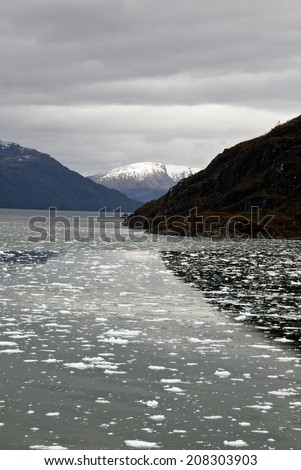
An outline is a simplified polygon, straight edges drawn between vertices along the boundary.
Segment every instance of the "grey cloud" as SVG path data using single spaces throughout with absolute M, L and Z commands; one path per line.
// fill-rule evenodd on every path
M 12 0 L 8 2 L 0 0 L 0 101 L 2 132 L 0 138 L 21 139 L 25 143 L 56 154 L 59 159 L 73 167 L 89 173 L 98 165 L 99 169 L 140 159 L 166 160 L 170 163 L 184 153 L 188 163 L 198 165 L 206 162 L 225 146 L 268 129 L 274 123 L 298 113 L 300 73 L 300 8 L 296 0 L 289 0 L 284 4 L 278 0 L 227 0 L 84 0 Z

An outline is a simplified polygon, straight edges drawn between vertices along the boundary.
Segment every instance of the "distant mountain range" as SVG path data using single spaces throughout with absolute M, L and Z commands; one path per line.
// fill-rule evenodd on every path
M 200 168 L 191 168 L 186 166 L 174 165 L 165 165 L 160 163 L 148 162 L 140 162 L 116 168 L 108 172 L 104 172 L 88 177 L 95 182 L 120 191 L 130 197 L 144 202 L 159 198 L 168 191 L 168 190 L 182 179 L 190 176 L 200 170 Z
M 134 215 L 142 215 L 150 220 L 160 216 L 187 216 L 192 208 L 196 207 L 199 214 L 212 215 L 219 215 L 223 220 L 227 220 L 232 214 L 248 217 L 252 206 L 258 206 L 262 214 L 274 215 L 271 227 L 275 236 L 284 236 L 301 237 L 301 116 L 282 124 L 278 125 L 267 134 L 239 144 L 222 152 L 203 170 L 181 181 L 166 194 L 158 200 L 145 204 L 136 211 Z M 250 231 L 250 226 L 241 224 L 241 233 Z
M 95 183 L 75 172 L 70 170 L 48 155 L 33 149 L 25 148 L 17 144 L 0 141 L 0 208 L 47 209 L 52 206 L 62 210 L 95 211 L 105 207 L 110 211 L 120 207 L 125 211 L 132 211 L 142 204 L 117 191 Z

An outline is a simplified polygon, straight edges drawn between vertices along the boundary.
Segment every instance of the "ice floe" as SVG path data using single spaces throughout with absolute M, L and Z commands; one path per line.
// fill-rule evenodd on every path
M 140 440 L 125 440 L 126 445 L 129 447 L 140 449 L 153 449 L 161 447 L 155 442 L 151 442 Z
M 224 445 L 226 446 L 239 448 L 240 447 L 246 447 L 249 445 L 246 442 L 240 439 L 234 441 L 230 441 L 224 440 Z
M 215 375 L 220 378 L 226 378 L 230 376 L 232 374 L 228 371 L 219 369 L 215 371 L 214 375 Z
M 150 419 L 154 421 L 160 422 L 165 420 L 165 416 L 163 415 L 151 415 L 153 416 L 149 416 L 149 420 Z

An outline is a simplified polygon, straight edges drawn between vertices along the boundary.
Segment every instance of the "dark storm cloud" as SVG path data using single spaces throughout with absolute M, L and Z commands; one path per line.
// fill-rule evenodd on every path
M 24 144 L 38 147 L 53 154 L 65 163 L 84 172 L 94 171 L 132 161 L 150 159 L 171 162 L 184 153 L 188 163 L 201 165 L 225 146 L 267 129 L 277 122 L 298 114 L 300 72 L 300 9 L 296 0 L 270 0 L 249 2 L 242 0 L 151 0 L 11 0 L 0 2 L 1 115 L 2 139 L 19 140 Z

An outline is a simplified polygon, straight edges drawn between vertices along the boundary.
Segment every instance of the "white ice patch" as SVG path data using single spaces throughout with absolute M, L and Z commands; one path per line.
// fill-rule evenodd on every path
M 159 403 L 157 400 L 149 400 L 145 402 L 141 400 L 138 402 L 141 403 L 145 405 L 150 408 L 154 408 L 153 409 L 158 407 Z
M 80 370 L 84 370 L 93 367 L 92 365 L 86 364 L 82 362 L 78 362 L 76 363 L 64 363 L 63 366 L 69 368 L 77 369 Z
M 126 372 L 124 371 L 120 371 L 116 370 L 106 369 L 104 372 L 104 373 L 112 375 L 115 374 L 126 374 Z
M 180 383 L 182 382 L 181 379 L 161 379 L 161 382 L 164 383 Z
M 281 337 L 283 338 L 278 338 L 274 339 L 275 342 L 279 342 L 284 343 L 293 342 L 293 340 L 288 339 L 285 337 Z
M 258 430 L 253 430 L 250 432 L 254 433 L 263 434 L 267 434 L 270 432 L 266 430 L 256 429 Z
M 204 419 L 211 420 L 213 420 L 222 419 L 223 417 L 219 415 L 214 415 L 210 416 L 204 416 Z
M 2 341 L 0 341 L 0 346 L 16 346 L 17 344 L 16 342 Z
M 111 402 L 101 397 L 98 397 L 95 401 L 95 403 L 102 404 L 107 404 L 111 403 Z
M 46 413 L 46 416 L 51 417 L 56 417 L 60 415 L 60 413 L 58 412 L 50 412 Z
M 268 393 L 273 395 L 282 397 L 287 396 L 291 396 L 298 395 L 298 392 L 295 390 L 291 388 L 287 388 L 289 389 L 282 389 L 275 391 L 269 391 Z
M 225 446 L 235 447 L 239 448 L 237 447 L 247 447 L 248 445 L 247 443 L 242 440 L 230 441 L 225 440 L 224 443 Z
M 49 446 L 45 445 L 34 445 L 29 447 L 31 448 L 29 449 L 38 450 L 65 450 L 69 449 L 67 447 L 63 447 L 58 445 Z
M 172 387 L 168 388 L 165 388 L 166 391 L 176 393 L 181 393 L 184 391 L 181 388 L 177 387 Z
M 114 337 L 131 338 L 138 336 L 141 332 L 142 331 L 123 329 L 125 330 L 112 330 L 112 329 L 106 332 L 105 331 L 105 335 L 110 337 Z
M 215 371 L 214 375 L 215 375 L 220 378 L 226 378 L 230 376 L 232 374 L 229 371 L 217 369 L 219 370 Z
M 250 408 L 261 410 L 267 411 L 273 408 L 272 407 L 270 404 L 261 405 L 260 404 L 256 405 L 248 405 L 245 407 Z
M 101 342 L 113 344 L 116 344 L 123 345 L 128 343 L 128 341 L 129 340 L 118 337 L 116 338 L 114 337 L 109 337 L 111 338 L 100 339 L 97 341 Z
M 152 421 L 160 422 L 164 420 L 165 420 L 165 416 L 163 415 L 152 415 L 154 416 L 150 416 L 149 419 L 154 420 Z
M 234 318 L 235 321 L 242 321 L 240 322 L 247 320 L 248 316 L 244 315 L 240 315 Z M 227 442 L 226 440 L 225 442 Z
M 147 367 L 152 370 L 165 370 L 166 368 L 167 367 L 159 366 L 155 366 L 151 365 Z
M 249 422 L 240 422 L 239 425 L 243 427 L 247 427 L 251 425 Z
M 40 361 L 46 363 L 50 364 L 53 363 L 57 363 L 62 362 L 62 360 L 58 360 L 53 358 L 50 358 L 48 359 Z
M 161 447 L 157 444 L 158 443 L 140 440 L 125 440 L 126 445 L 129 447 L 144 449 L 152 449 Z
M 201 341 L 197 338 L 192 337 L 188 339 L 191 343 L 200 343 Z
M 1 355 L 2 353 L 9 354 L 23 353 L 25 351 L 18 349 L 6 349 L 4 350 L 0 350 Z
M 280 362 L 292 362 L 299 361 L 299 358 L 297 357 L 279 357 L 278 360 Z

